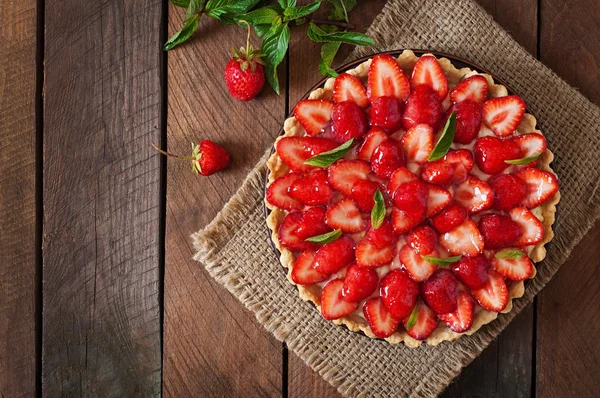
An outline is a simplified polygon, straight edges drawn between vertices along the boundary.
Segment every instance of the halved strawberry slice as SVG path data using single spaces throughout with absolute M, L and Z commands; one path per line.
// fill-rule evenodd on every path
M 336 142 L 325 138 L 307 137 L 283 137 L 277 141 L 276 148 L 277 152 L 283 161 L 292 171 L 299 172 L 304 172 L 312 169 L 315 167 L 304 164 L 304 161 L 320 153 L 329 151 L 339 146 Z
M 399 147 L 398 142 L 393 139 L 389 138 L 382 142 L 375 150 L 370 160 L 371 162 L 371 168 L 373 169 L 374 173 L 383 178 L 389 178 L 396 169 L 405 165 L 403 155 Z
M 306 250 L 299 255 L 292 268 L 291 277 L 293 282 L 300 285 L 310 285 L 321 282 L 327 279 L 328 275 L 320 273 L 314 269 L 313 264 L 315 253 L 315 251 L 310 250 Z
M 404 73 L 397 62 L 392 56 L 385 54 L 381 54 L 374 57 L 368 71 L 368 82 L 367 95 L 371 101 L 379 97 L 386 96 L 393 96 L 402 101 L 406 100 L 410 94 L 410 83 L 408 78 Z
M 417 254 L 422 255 L 430 255 L 436 248 L 438 241 L 438 236 L 434 229 L 427 225 L 421 225 L 410 231 L 410 233 L 406 237 L 406 241 L 409 247 L 411 247 Z
M 405 245 L 400 249 L 399 258 L 407 273 L 415 282 L 422 282 L 428 279 L 433 273 L 437 269 L 436 265 L 430 263 L 424 260 L 417 252 L 407 245 Z M 436 251 L 432 251 L 429 255 L 437 257 L 439 253 Z
M 344 159 L 338 161 L 329 167 L 328 176 L 329 184 L 336 190 L 340 192 L 347 197 L 351 197 L 352 189 L 355 182 L 367 179 L 367 175 L 370 173 L 371 169 L 368 163 L 360 160 L 342 160 Z
M 413 88 L 419 85 L 426 85 L 430 87 L 435 91 L 436 91 L 441 100 L 445 99 L 448 92 L 448 81 L 439 63 L 435 57 L 431 55 L 423 55 L 416 63 L 412 71 L 411 84 Z
M 301 179 L 294 181 L 289 188 L 289 196 L 309 206 L 324 205 L 328 204 L 331 198 L 333 191 L 329 186 L 327 180 L 327 174 L 323 169 L 318 169 L 311 172 Z
M 496 137 L 490 136 L 485 136 L 476 140 L 473 149 L 475 160 L 478 166 L 484 173 L 491 174 L 496 174 L 500 173 L 511 165 L 506 163 L 507 160 L 513 160 L 522 158 L 521 148 L 512 140 L 502 140 Z
M 478 222 L 478 227 L 484 239 L 485 245 L 485 249 L 499 249 L 509 247 L 514 245 L 522 235 L 523 231 L 522 227 L 508 216 L 499 214 L 484 214 Z
M 301 125 L 310 136 L 315 136 L 321 133 L 330 121 L 332 114 L 334 104 L 332 102 L 325 100 L 301 100 L 294 109 L 294 114 L 296 118 Z
M 381 249 L 390 246 L 394 247 L 398 239 L 398 238 L 394 233 L 392 225 L 389 219 L 386 218 L 382 224 L 378 229 L 374 229 L 371 225 L 368 231 L 366 236 L 369 241 L 378 248 Z
M 394 195 L 393 194 L 402 184 L 410 182 L 418 179 L 418 177 L 414 174 L 404 167 L 402 167 L 395 170 L 390 177 L 389 182 L 387 186 L 387 191 L 390 196 Z
M 358 303 L 345 301 L 342 296 L 342 291 L 344 282 L 343 279 L 334 279 L 327 283 L 324 287 L 321 294 L 321 312 L 324 318 L 328 320 L 334 320 L 350 314 L 358 308 Z
M 454 171 L 452 179 L 452 182 L 457 184 L 462 182 L 466 180 L 474 165 L 474 160 L 471 151 L 464 149 L 460 149 L 458 150 L 451 150 L 444 156 L 443 160 L 451 165 Z
M 278 239 L 281 245 L 291 250 L 298 251 L 315 248 L 316 244 L 310 242 L 306 242 L 305 240 L 298 237 L 296 233 L 296 229 L 300 224 L 303 214 L 300 212 L 292 212 L 285 217 L 280 226 L 278 232 Z
M 425 304 L 421 300 L 417 300 L 414 311 L 417 311 L 417 321 L 411 328 L 407 328 L 410 315 L 403 318 L 402 322 L 407 331 L 410 336 L 417 340 L 426 340 L 437 327 L 438 323 L 435 313 Z
M 380 298 L 376 297 L 368 300 L 364 305 L 363 312 L 371 330 L 376 337 L 381 338 L 385 338 L 390 336 L 397 330 L 400 320 L 392 316 L 383 304 Z
M 439 186 L 431 184 L 428 184 L 428 194 L 427 211 L 426 216 L 431 217 L 437 214 L 445 208 L 452 200 L 452 194 L 447 190 Z
M 327 211 L 326 216 L 326 223 L 333 229 L 340 229 L 345 233 L 354 233 L 363 230 L 366 226 L 366 221 L 362 219 L 359 209 L 355 202 L 351 199 L 345 198 L 332 205 Z
M 312 207 L 303 212 L 300 220 L 294 232 L 295 236 L 302 240 L 329 232 L 330 230 L 326 223 L 326 210 L 322 207 Z
M 513 137 L 512 140 L 515 143 L 520 147 L 522 154 L 522 158 L 526 158 L 531 157 L 544 153 L 547 148 L 546 138 L 543 135 L 535 133 L 530 133 Z M 537 160 L 527 164 L 530 166 L 535 166 L 539 162 L 538 158 Z
M 440 159 L 435 161 L 426 163 L 423 167 L 421 171 L 421 178 L 425 181 L 434 184 L 445 186 L 449 185 L 452 181 L 454 174 L 454 169 L 451 164 L 443 159 Z
M 408 216 L 405 212 L 396 208 L 392 208 L 392 225 L 395 233 L 400 235 L 408 231 L 417 225 L 423 220 L 419 219 L 413 219 Z
M 466 219 L 462 224 L 450 231 L 440 236 L 440 243 L 453 255 L 459 255 L 474 256 L 483 252 L 484 245 L 483 238 L 475 223 L 470 219 Z
M 453 331 L 457 333 L 461 333 L 466 331 L 471 328 L 473 319 L 473 314 L 475 303 L 472 297 L 467 292 L 460 292 L 457 299 L 457 308 L 454 312 L 443 314 L 439 314 L 438 318 L 448 326 Z
M 496 312 L 500 312 L 505 309 L 508 302 L 508 289 L 503 277 L 493 270 L 489 268 L 488 273 L 489 278 L 487 283 L 483 288 L 470 291 L 473 296 L 482 307 L 490 311 Z
M 342 237 L 332 242 L 324 244 L 316 253 L 314 258 L 313 265 L 314 269 L 320 273 L 330 275 L 340 270 L 349 264 L 354 260 L 354 241 L 346 236 L 342 236 Z
M 519 97 L 515 95 L 507 96 L 490 99 L 484 103 L 483 108 L 484 115 L 483 116 L 484 123 L 498 136 L 502 137 L 510 135 L 516 130 L 526 110 L 526 106 L 523 100 Z
M 462 183 L 455 189 L 454 198 L 457 202 L 465 207 L 468 212 L 472 214 L 491 208 L 494 202 L 494 193 L 490 186 L 484 181 L 472 176 L 469 176 L 466 181 Z
M 303 206 L 301 202 L 291 196 L 288 192 L 289 187 L 295 182 L 302 179 L 301 175 L 293 173 L 289 173 L 277 179 L 267 188 L 266 195 L 266 199 L 268 203 L 279 208 L 287 210 L 300 210 Z
M 396 318 L 402 318 L 409 315 L 419 295 L 419 284 L 415 282 L 402 270 L 396 269 L 386 274 L 382 279 L 380 283 L 380 296 L 383 303 L 387 310 Z
M 559 183 L 555 175 L 549 172 L 530 167 L 519 171 L 514 174 L 527 183 L 527 193 L 525 198 L 522 202 L 522 205 L 532 209 L 537 207 L 552 197 L 559 189 Z
M 369 101 L 367 97 L 366 89 L 360 80 L 356 77 L 346 73 L 344 73 L 337 76 L 334 82 L 332 100 L 337 103 L 348 101 L 352 101 L 362 108 L 366 108 L 369 104 Z
M 423 123 L 428 124 L 437 130 L 443 115 L 443 108 L 438 93 L 425 84 L 414 87 L 406 103 L 402 117 L 402 123 L 405 129 L 409 129 L 415 125 Z
M 402 138 L 401 143 L 407 162 L 414 162 L 420 164 L 426 163 L 429 156 L 434 146 L 434 131 L 432 127 L 426 124 L 417 124 L 409 129 Z
M 355 182 L 352 188 L 350 197 L 355 201 L 359 208 L 363 212 L 371 212 L 375 204 L 374 199 L 374 195 L 378 188 L 379 190 L 379 184 L 373 181 L 367 180 L 360 180 Z
M 388 139 L 388 137 L 384 130 L 378 127 L 372 127 L 367 133 L 362 144 L 361 145 L 358 150 L 358 157 L 363 160 L 370 161 L 371 157 L 378 146 L 384 141 Z
M 517 246 L 524 246 L 537 244 L 544 238 L 544 228 L 541 222 L 531 211 L 524 207 L 517 207 L 512 209 L 511 209 L 509 213 L 512 219 L 521 226 L 523 233 L 516 243 Z
M 380 249 L 365 237 L 359 241 L 356 247 L 356 261 L 361 266 L 373 268 L 387 264 L 392 261 L 394 254 L 394 250 L 393 246 L 387 246 Z
M 376 290 L 379 281 L 379 277 L 375 269 L 363 267 L 356 264 L 353 264 L 348 267 L 344 280 L 344 286 L 342 292 L 342 296 L 344 300 L 352 302 L 358 302 L 368 297 Z
M 480 75 L 474 75 L 460 82 L 450 93 L 450 98 L 454 104 L 466 100 L 470 100 L 479 103 L 483 103 L 487 99 L 488 87 L 487 79 Z
M 521 252 L 522 256 L 521 258 L 503 258 L 493 257 L 491 260 L 491 264 L 498 273 L 508 279 L 518 281 L 522 281 L 528 279 L 533 275 L 534 269 L 533 263 L 526 253 L 523 252 L 517 249 L 510 249 L 512 250 L 516 250 Z
M 450 231 L 459 225 L 464 221 L 467 216 L 467 212 L 465 208 L 456 202 L 452 202 L 445 208 L 439 213 L 432 218 L 432 223 L 435 229 L 440 233 L 445 233 Z

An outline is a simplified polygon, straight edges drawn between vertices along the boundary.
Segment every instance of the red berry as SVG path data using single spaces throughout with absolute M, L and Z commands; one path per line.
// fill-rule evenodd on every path
M 489 265 L 488 261 L 484 255 L 479 255 L 474 257 L 468 257 L 464 256 L 452 266 L 452 270 L 458 279 L 467 286 L 472 289 L 480 289 L 486 285 L 488 278 L 487 270 Z
M 445 98 L 448 92 L 448 80 L 441 66 L 435 56 L 429 55 L 424 55 L 417 61 L 413 68 L 411 79 L 411 85 L 414 87 L 420 85 L 426 85 L 432 88 L 438 95 L 441 101 Z
M 170 156 L 184 160 L 191 160 L 193 163 L 193 170 L 198 174 L 208 176 L 228 166 L 231 160 L 228 152 L 222 147 L 209 140 L 203 140 L 198 145 L 194 145 L 192 155 L 191 157 L 182 158 L 179 156 L 170 154 L 162 150 L 153 144 L 154 148 L 160 153 L 165 155 Z
M 491 177 L 487 182 L 490 185 L 494 192 L 494 202 L 493 207 L 499 210 L 507 211 L 521 203 L 527 194 L 527 183 L 514 175 L 500 174 Z
M 380 285 L 380 296 L 384 305 L 393 317 L 398 318 L 403 318 L 409 314 L 414 306 L 419 293 L 419 285 L 415 282 L 404 272 L 400 270 L 393 270 L 384 276 Z
M 323 132 L 325 128 L 331 121 L 334 104 L 332 102 L 325 100 L 300 100 L 294 108 L 294 115 L 299 123 L 305 130 L 308 135 L 312 136 L 316 136 Z
M 397 236 L 394 234 L 392 225 L 389 219 L 385 219 L 381 226 L 375 230 L 371 225 L 367 233 L 367 238 L 376 248 L 381 249 L 391 246 L 395 244 L 397 240 Z
M 327 180 L 327 173 L 323 170 L 319 169 L 311 172 L 303 178 L 292 183 L 289 188 L 289 195 L 294 198 L 309 206 L 324 205 L 328 204 L 332 195 L 332 190 L 329 186 Z
M 390 336 L 395 332 L 398 327 L 400 320 L 392 316 L 389 311 L 385 307 L 381 299 L 375 297 L 370 299 L 364 304 L 363 313 L 368 323 L 371 330 L 376 337 L 381 338 L 385 338 Z
M 305 250 L 297 258 L 292 268 L 291 277 L 293 282 L 300 285 L 311 285 L 325 280 L 329 277 L 314 270 L 313 263 L 315 252 L 311 250 Z
M 369 180 L 357 180 L 352 187 L 350 198 L 354 200 L 362 212 L 369 212 L 373 209 L 374 205 L 374 195 L 379 187 L 377 183 Z
M 436 129 L 438 128 L 441 120 L 443 111 L 440 98 L 437 93 L 427 85 L 419 85 L 414 88 L 407 101 L 403 116 L 403 125 L 406 130 L 417 124 L 425 123 Z
M 368 75 L 367 94 L 372 103 L 376 98 L 384 96 L 393 96 L 404 102 L 408 98 L 410 91 L 410 81 L 403 71 L 395 58 L 387 54 L 379 54 L 374 57 L 369 68 Z
M 358 149 L 357 153 L 359 158 L 365 161 L 370 161 L 371 157 L 375 150 L 380 144 L 388 139 L 388 136 L 385 131 L 378 127 L 374 127 L 368 131 L 365 137 L 363 142 Z
M 326 210 L 321 207 L 313 207 L 302 213 L 302 216 L 295 231 L 295 235 L 302 240 L 329 232 L 331 230 L 326 223 Z
M 387 139 L 378 146 L 371 157 L 371 167 L 378 176 L 385 178 L 389 178 L 392 173 L 398 168 L 404 166 L 404 159 L 396 141 L 392 139 Z
M 478 224 L 478 228 L 483 236 L 485 247 L 487 249 L 499 249 L 514 246 L 522 235 L 523 231 L 520 225 L 507 216 L 496 214 L 487 214 L 482 216 Z
M 320 273 L 330 275 L 342 269 L 354 260 L 354 241 L 346 236 L 344 236 L 339 239 L 324 245 L 316 252 L 313 263 L 314 269 Z
M 454 174 L 454 169 L 451 164 L 446 161 L 441 159 L 435 161 L 426 163 L 423 167 L 421 173 L 421 177 L 423 180 L 433 184 L 437 184 L 439 185 L 446 186 L 450 184 L 453 178 Z
M 248 59 L 232 59 L 226 64 L 224 75 L 225 80 L 229 93 L 235 98 L 241 101 L 247 101 L 255 97 L 261 90 L 265 82 L 265 77 L 262 65 L 249 60 Z
M 462 206 L 456 202 L 452 202 L 444 209 L 439 213 L 433 217 L 431 220 L 434 227 L 439 233 L 444 233 L 448 232 L 461 224 L 466 219 L 467 215 L 467 210 Z
M 276 150 L 281 159 L 292 171 L 303 172 L 312 170 L 315 167 L 304 164 L 306 160 L 320 153 L 331 150 L 339 146 L 336 142 L 325 138 L 309 137 L 283 137 L 276 142 Z
M 434 251 L 438 242 L 438 235 L 432 228 L 428 226 L 422 225 L 411 230 L 406 239 L 409 246 L 417 253 L 421 255 L 428 255 Z
M 382 128 L 391 133 L 395 132 L 402 127 L 402 117 L 403 103 L 398 98 L 391 96 L 382 96 L 384 97 L 379 97 L 373 100 L 369 113 L 371 126 Z
M 362 137 L 368 131 L 368 122 L 366 113 L 354 102 L 346 101 L 334 105 L 332 113 L 332 134 L 335 139 L 340 142 L 345 142 L 352 138 Z
M 513 140 L 501 140 L 495 137 L 488 136 L 477 139 L 473 150 L 475 161 L 480 169 L 487 174 L 499 174 L 509 166 L 504 160 L 512 160 L 521 158 L 522 154 L 520 147 Z
M 456 111 L 456 125 L 454 141 L 461 144 L 468 144 L 476 138 L 479 132 L 481 126 L 483 114 L 482 105 L 470 100 L 466 100 L 454 105 L 448 109 L 446 116 L 449 117 L 452 111 Z
M 421 294 L 426 304 L 434 311 L 439 314 L 449 313 L 455 311 L 457 307 L 458 287 L 458 282 L 452 272 L 446 269 L 438 269 L 428 280 L 422 283 L 421 288 Z
M 486 100 L 488 91 L 488 84 L 486 78 L 480 75 L 473 75 L 460 82 L 451 92 L 450 95 L 452 102 L 457 103 L 467 100 L 471 100 L 481 104 Z
M 406 214 L 411 220 L 422 220 L 425 216 L 427 208 L 428 188 L 426 184 L 419 180 L 415 180 L 404 184 L 400 185 L 392 195 L 392 200 L 395 206 Z
M 356 264 L 353 264 L 348 267 L 344 281 L 342 292 L 342 296 L 344 300 L 352 302 L 358 302 L 370 296 L 376 290 L 379 279 L 377 272 L 374 269 L 362 267 Z
M 353 303 L 343 300 L 342 295 L 343 283 L 343 279 L 335 279 L 328 282 L 324 287 L 321 293 L 320 303 L 321 305 L 321 312 L 324 318 L 328 320 L 334 320 L 350 314 L 358 308 L 358 303 Z

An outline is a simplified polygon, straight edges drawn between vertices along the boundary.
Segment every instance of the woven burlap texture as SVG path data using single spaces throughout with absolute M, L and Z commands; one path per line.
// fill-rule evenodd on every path
M 600 109 L 594 105 L 524 50 L 477 4 L 469 0 L 390 0 L 367 32 L 379 43 L 373 48 L 357 47 L 350 59 L 386 50 L 409 49 L 430 49 L 448 53 L 470 60 L 497 75 L 526 101 L 530 113 L 537 117 L 540 129 L 546 134 L 549 146 L 557 156 L 553 166 L 560 178 L 562 197 L 555 226 L 556 237 L 549 245 L 547 259 L 540 265 L 536 278 L 528 283 L 524 297 L 516 301 L 513 310 L 481 329 L 474 336 L 464 336 L 455 342 L 412 349 L 366 338 L 323 319 L 313 307 L 299 298 L 295 287 L 288 282 L 269 241 L 263 206 L 265 158 L 252 170 L 239 190 L 209 226 L 193 235 L 197 252 L 195 259 L 201 262 L 210 274 L 255 314 L 259 322 L 346 396 L 434 396 L 441 392 L 459 373 L 462 368 L 476 357 L 532 299 L 556 272 L 575 246 L 600 216 L 600 157 L 596 154 L 600 143 Z

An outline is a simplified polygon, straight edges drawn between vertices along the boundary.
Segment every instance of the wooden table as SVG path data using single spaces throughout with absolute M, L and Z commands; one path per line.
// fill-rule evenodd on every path
M 279 97 L 267 88 L 256 101 L 238 103 L 225 92 L 222 75 L 231 45 L 244 42 L 244 30 L 206 20 L 190 43 L 167 54 L 159 50 L 166 37 L 178 29 L 183 13 L 164 0 L 85 1 L 4 0 L 0 20 L 0 396 L 155 396 L 266 396 L 333 397 L 339 394 L 260 326 L 246 309 L 192 260 L 191 233 L 209 222 L 237 188 L 248 170 L 272 142 L 291 107 L 317 79 L 318 48 L 297 29 L 293 31 L 290 50 L 281 69 L 282 93 Z M 600 224 L 582 240 L 570 259 L 540 295 L 482 355 L 472 363 L 448 389 L 444 396 L 596 396 L 600 371 Z M 596 0 L 478 0 L 525 47 L 593 101 L 600 105 L 600 2 Z M 220 142 L 234 154 L 230 169 L 206 179 L 192 175 L 188 164 L 167 163 L 150 148 L 151 141 L 161 142 L 174 151 L 187 151 L 191 142 L 206 138 Z M 350 18 L 364 31 L 383 6 L 384 0 L 363 1 Z

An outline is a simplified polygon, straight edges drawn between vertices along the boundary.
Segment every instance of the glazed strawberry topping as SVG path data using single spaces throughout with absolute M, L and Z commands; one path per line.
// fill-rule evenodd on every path
M 316 285 L 321 289 L 320 308 L 324 317 L 331 320 L 350 315 L 364 317 L 373 335 L 383 339 L 402 329 L 415 340 L 426 340 L 442 323 L 456 333 L 468 332 L 481 308 L 498 313 L 506 308 L 509 298 L 507 282 L 531 279 L 536 272 L 529 255 L 533 246 L 544 240 L 544 226 L 535 209 L 555 196 L 560 186 L 554 173 L 537 168 L 547 149 L 546 139 L 538 132 L 525 132 L 519 127 L 525 111 L 525 103 L 517 96 L 489 98 L 488 80 L 483 75 L 473 75 L 457 83 L 449 80 L 434 56 L 422 56 L 411 70 L 403 70 L 390 55 L 377 55 L 371 63 L 366 81 L 344 72 L 335 79 L 330 99 L 301 100 L 295 107 L 294 114 L 305 135 L 280 138 L 276 144 L 277 154 L 288 171 L 272 182 L 265 192 L 269 207 L 283 210 L 277 233 L 280 247 L 290 249 L 296 258 L 289 276 L 298 285 Z M 440 136 L 452 114 L 457 119 L 450 147 L 439 154 Z

